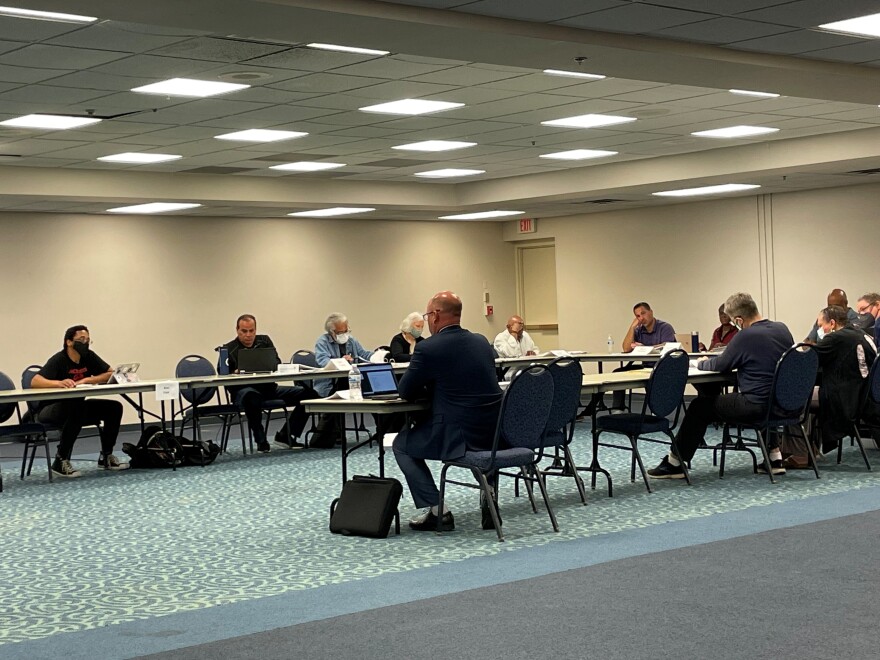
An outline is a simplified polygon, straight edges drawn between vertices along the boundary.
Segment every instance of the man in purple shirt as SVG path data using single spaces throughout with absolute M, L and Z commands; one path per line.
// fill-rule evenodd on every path
M 628 353 L 638 346 L 652 346 L 676 341 L 674 328 L 668 323 L 655 318 L 651 306 L 646 302 L 639 302 L 633 308 L 634 319 L 629 328 L 622 343 L 623 352 Z M 613 391 L 611 409 L 624 409 L 625 391 Z M 616 372 L 645 368 L 643 363 L 637 362 L 633 362 L 614 370 Z

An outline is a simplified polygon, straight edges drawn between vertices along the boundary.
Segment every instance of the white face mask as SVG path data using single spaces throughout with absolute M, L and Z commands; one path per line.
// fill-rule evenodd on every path
M 827 334 L 824 329 L 820 326 L 817 329 L 817 334 L 818 340 L 822 340 L 825 335 Z
M 343 345 L 347 343 L 351 335 L 347 332 L 337 333 L 335 336 L 335 340 L 338 344 Z

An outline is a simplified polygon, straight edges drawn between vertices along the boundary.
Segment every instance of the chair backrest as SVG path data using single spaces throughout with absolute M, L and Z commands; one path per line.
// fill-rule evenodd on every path
M 6 422 L 8 420 L 14 415 L 17 409 L 17 404 L 13 402 L 14 403 L 8 403 L 0 404 L 0 423 Z M 16 389 L 14 382 L 4 373 L 0 371 L 0 391 L 6 391 Z
M 197 355 L 186 355 L 178 362 L 175 369 L 175 377 L 180 378 L 208 376 L 215 376 L 216 372 L 213 365 L 205 357 Z M 192 405 L 202 405 L 209 402 L 215 395 L 217 387 L 193 388 L 180 388 L 180 396 Z
M 771 391 L 771 400 L 777 410 L 769 413 L 771 417 L 781 411 L 790 412 L 800 412 L 806 409 L 814 388 L 819 365 L 818 356 L 809 344 L 800 343 L 785 351 L 776 366 Z
M 665 354 L 656 364 L 651 374 L 646 390 L 645 405 L 652 414 L 659 417 L 667 417 L 678 409 L 682 401 L 688 377 L 689 361 L 687 353 L 679 348 Z
M 554 390 L 553 377 L 545 365 L 533 365 L 516 373 L 504 395 L 500 412 L 498 433 L 508 447 L 516 447 L 534 449 L 541 449 L 546 435 L 547 422 L 553 404 Z
M 290 364 L 297 364 L 317 368 L 319 367 L 314 352 L 305 349 L 301 349 L 293 353 L 290 360 Z
M 32 381 L 35 375 L 37 375 L 42 368 L 42 365 L 30 365 L 22 371 L 21 381 L 22 389 L 30 389 L 32 385 Z M 27 405 L 29 412 L 33 415 L 35 415 L 37 411 L 37 405 L 33 402 L 28 402 Z
M 869 400 L 876 404 L 880 404 L 880 356 L 874 360 L 870 373 L 869 378 L 868 392 Z
M 580 361 L 560 356 L 546 366 L 552 377 L 554 385 L 553 402 L 547 424 L 547 432 L 553 432 L 560 431 L 575 420 L 580 406 L 580 397 L 583 377 L 583 373 Z

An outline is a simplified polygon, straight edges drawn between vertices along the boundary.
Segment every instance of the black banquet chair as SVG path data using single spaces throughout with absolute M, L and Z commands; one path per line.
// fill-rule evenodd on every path
M 51 458 L 45 425 L 35 422 L 23 422 L 18 403 L 5 403 L 0 405 L 0 441 L 8 439 L 15 441 L 23 441 L 25 445 L 22 457 L 21 478 L 24 478 L 30 448 L 30 458 L 26 473 L 30 473 L 37 447 L 44 445 L 46 456 L 49 480 L 52 481 Z M 0 371 L 0 391 L 8 391 L 16 389 L 13 381 L 4 373 Z M 11 424 L 5 423 L 14 417 L 16 417 L 16 422 Z M 0 493 L 3 489 L 2 475 L 0 475 Z
M 495 473 L 507 468 L 520 468 L 522 477 L 538 484 L 554 530 L 559 531 L 556 519 L 548 498 L 543 477 L 537 469 L 546 434 L 547 423 L 553 403 L 554 384 L 552 375 L 545 365 L 534 365 L 517 373 L 511 381 L 503 396 L 491 450 L 477 451 L 468 451 L 459 459 L 444 462 L 441 470 L 439 510 L 443 510 L 446 484 L 454 484 L 481 490 L 489 509 L 499 540 L 504 541 L 503 533 L 494 490 L 489 481 L 494 481 Z M 450 468 L 460 468 L 470 470 L 478 484 L 447 479 L 447 473 Z M 443 518 L 438 515 L 438 530 Z
M 719 476 L 723 477 L 726 451 L 743 449 L 749 451 L 750 446 L 760 446 L 765 467 L 771 482 L 775 484 L 766 443 L 770 433 L 780 434 L 785 427 L 791 433 L 796 433 L 802 438 L 807 449 L 810 463 L 818 480 L 820 476 L 815 455 L 803 425 L 817 377 L 819 362 L 817 355 L 808 344 L 799 343 L 785 351 L 775 367 L 765 418 L 755 423 L 736 423 L 737 434 L 731 436 L 729 423 L 724 424 Z M 755 441 L 751 444 L 741 435 L 746 429 L 755 432 Z M 736 446 L 731 447 L 728 438 L 737 440 Z M 757 474 L 757 463 L 753 456 L 753 467 Z
M 600 442 L 597 446 L 602 446 L 627 450 L 632 453 L 631 470 L 631 481 L 635 482 L 635 469 L 637 464 L 648 491 L 652 492 L 650 481 L 645 469 L 638 447 L 638 441 L 643 440 L 671 445 L 674 453 L 678 455 L 672 430 L 677 424 L 688 376 L 689 362 L 687 353 L 680 349 L 669 352 L 658 361 L 652 371 L 647 385 L 641 412 L 610 415 L 597 418 L 597 438 L 603 433 L 613 433 L 626 436 L 630 442 L 630 447 Z M 645 434 L 661 433 L 669 437 L 669 443 L 645 436 Z M 687 484 L 690 484 L 688 466 L 682 463 Z M 669 416 L 675 413 L 674 419 L 670 422 Z

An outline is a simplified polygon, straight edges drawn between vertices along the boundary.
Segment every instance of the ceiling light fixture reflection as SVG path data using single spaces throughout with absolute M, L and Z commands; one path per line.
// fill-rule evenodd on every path
M 184 78 L 174 78 L 167 80 L 134 88 L 129 91 L 140 93 L 172 96 L 191 97 L 201 98 L 215 96 L 245 89 L 251 86 L 244 84 L 201 80 Z
M 762 186 L 752 184 L 722 184 L 717 185 L 685 189 L 671 190 L 652 193 L 654 196 L 667 197 L 683 197 L 720 194 L 755 189 Z
M 439 112 L 456 108 L 463 107 L 464 103 L 459 103 L 418 99 L 404 99 L 402 100 L 367 106 L 359 108 L 360 111 L 365 112 L 388 114 L 411 115 L 418 115 Z
M 777 132 L 781 129 L 769 127 L 739 125 L 729 127 L 696 132 L 690 134 L 698 137 L 719 138 L 739 138 L 757 136 Z
M 472 220 L 505 217 L 523 214 L 525 212 L 519 211 L 513 211 L 497 210 L 495 211 L 490 211 L 469 213 L 445 216 L 442 216 L 437 219 L 452 220 Z
M 183 157 L 179 155 L 150 153 L 126 152 L 97 158 L 98 161 L 118 163 L 139 164 L 152 164 L 173 161 Z
M 97 118 L 68 116 L 64 115 L 31 114 L 0 122 L 0 125 L 23 128 L 27 128 L 51 130 L 68 130 L 98 123 L 103 120 Z
M 214 136 L 217 139 L 235 141 L 264 142 L 273 142 L 297 138 L 306 136 L 309 134 L 304 132 L 264 129 L 250 129 Z
M 767 92 L 746 90 L 734 89 L 729 89 L 728 91 L 733 94 L 761 98 L 778 98 L 781 94 Z
M 347 164 L 341 163 L 300 161 L 272 166 L 269 169 L 285 171 L 312 172 L 334 169 L 343 167 Z
M 384 56 L 390 54 L 390 51 L 372 49 L 340 45 L 321 43 L 308 43 L 306 47 L 317 49 L 342 52 L 361 54 L 369 55 Z
M 636 121 L 636 118 L 611 115 L 595 114 L 587 114 L 541 122 L 541 125 L 548 126 L 575 128 L 595 128 L 620 124 Z
M 596 80 L 605 79 L 606 76 L 599 74 L 586 73 L 573 71 L 550 69 L 546 69 L 542 72 L 547 75 Z
M 863 36 L 880 37 L 880 13 L 819 25 L 819 29 Z
M 402 150 L 432 152 L 437 152 L 448 151 L 476 146 L 475 142 L 437 140 L 436 140 L 429 140 L 420 142 L 394 146 L 391 149 Z
M 97 17 L 63 13 L 32 10 L 4 6 L 0 8 L 0 15 L 21 18 L 71 23 L 91 23 L 97 21 Z
M 315 218 L 340 216 L 345 215 L 351 215 L 375 211 L 375 208 L 357 207 L 332 207 L 334 208 L 319 209 L 315 210 L 290 213 L 286 215 L 293 217 L 311 217 Z
M 152 214 L 194 208 L 202 206 L 201 204 L 193 203 L 172 203 L 156 202 L 108 209 L 109 214 L 110 213 Z
M 616 155 L 620 152 L 603 150 L 579 149 L 572 150 L 540 155 L 540 158 L 567 160 L 581 160 L 607 157 Z
M 458 177 L 473 176 L 485 173 L 485 170 L 471 169 L 462 169 L 449 168 L 445 169 L 440 169 L 415 173 L 414 176 L 426 178 L 453 178 Z

